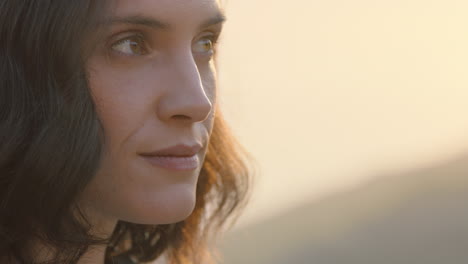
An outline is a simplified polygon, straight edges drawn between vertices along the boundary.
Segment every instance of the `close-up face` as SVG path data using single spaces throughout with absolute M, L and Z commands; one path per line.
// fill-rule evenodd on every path
M 216 75 L 214 65 L 214 46 L 221 31 L 224 18 L 218 2 L 214 0 L 111 0 L 101 22 L 97 27 L 98 41 L 86 64 L 90 87 L 103 128 L 104 146 L 100 168 L 85 190 L 79 204 L 96 217 L 108 220 L 118 220 L 146 224 L 164 224 L 182 220 L 192 213 L 195 204 L 197 180 L 203 163 L 212 129 L 216 99 Z

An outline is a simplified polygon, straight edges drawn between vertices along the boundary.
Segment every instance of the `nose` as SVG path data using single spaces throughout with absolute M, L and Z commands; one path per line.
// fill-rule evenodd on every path
M 190 51 L 190 56 L 178 56 L 171 60 L 166 67 L 167 73 L 165 77 L 165 93 L 160 98 L 157 111 L 159 119 L 167 122 L 173 120 L 185 120 L 189 122 L 202 122 L 207 118 L 212 110 L 212 103 L 206 93 L 203 84 L 198 67 Z

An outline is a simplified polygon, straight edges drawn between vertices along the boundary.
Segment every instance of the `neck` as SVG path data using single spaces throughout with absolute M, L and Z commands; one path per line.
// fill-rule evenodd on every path
M 104 264 L 105 260 L 105 255 L 107 247 L 107 244 L 103 245 L 98 245 L 90 246 L 77 263 L 78 264 Z M 103 238 L 110 238 L 117 224 L 117 221 L 108 221 L 94 217 L 92 221 L 97 228 L 92 229 L 92 234 L 98 237 Z
M 88 208 L 83 208 L 85 213 L 88 217 L 88 220 L 92 223 L 94 228 L 91 230 L 91 234 L 97 237 L 102 238 L 110 238 L 118 222 L 115 218 L 111 220 L 100 213 L 92 207 L 86 207 Z M 77 263 L 78 264 L 105 264 L 105 256 L 107 245 L 93 245 L 95 246 L 90 246 Z

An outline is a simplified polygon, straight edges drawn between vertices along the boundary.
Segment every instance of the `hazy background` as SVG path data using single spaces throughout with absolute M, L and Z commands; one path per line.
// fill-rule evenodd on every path
M 468 2 L 464 0 L 289 0 L 228 0 L 225 4 L 228 17 L 219 55 L 220 95 L 225 115 L 239 139 L 257 160 L 260 169 L 251 203 L 235 228 L 226 238 L 224 245 L 225 264 L 300 263 L 336 264 L 373 263 L 468 263 L 468 209 L 466 205 L 468 189 L 468 86 Z

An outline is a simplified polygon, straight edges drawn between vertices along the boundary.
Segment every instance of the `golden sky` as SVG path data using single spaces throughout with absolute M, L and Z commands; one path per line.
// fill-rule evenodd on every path
M 446 159 L 468 150 L 468 28 L 468 1 L 444 0 L 329 0 L 325 1 L 295 0 L 228 0 L 226 8 L 228 17 L 220 52 L 220 78 L 221 100 L 226 117 L 241 141 L 257 159 L 261 169 L 252 203 L 242 221 L 247 222 L 274 214 L 289 207 L 361 184 L 379 171 L 407 169 Z

